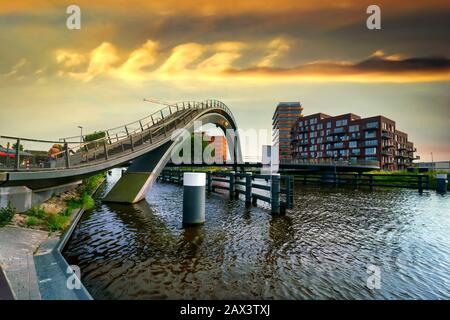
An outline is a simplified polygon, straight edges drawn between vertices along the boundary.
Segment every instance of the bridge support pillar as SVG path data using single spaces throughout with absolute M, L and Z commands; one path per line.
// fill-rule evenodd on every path
M 145 193 L 151 183 L 152 179 L 153 173 L 143 172 L 124 172 L 121 178 L 117 182 L 112 189 L 103 200 L 107 202 L 132 203 L 138 202 L 145 197 Z

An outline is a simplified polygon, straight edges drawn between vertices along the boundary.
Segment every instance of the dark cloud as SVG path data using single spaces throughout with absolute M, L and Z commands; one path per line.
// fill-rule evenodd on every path
M 324 78 L 330 77 L 337 81 L 341 78 L 350 77 L 355 81 L 359 81 L 358 79 L 367 79 L 367 76 L 378 75 L 372 79 L 380 82 L 389 81 L 398 81 L 402 80 L 406 82 L 411 81 L 421 81 L 426 78 L 429 81 L 441 81 L 450 79 L 450 59 L 443 57 L 431 57 L 400 59 L 397 57 L 383 57 L 379 52 L 378 56 L 374 56 L 360 62 L 355 63 L 343 62 L 319 62 L 302 65 L 291 68 L 253 68 L 229 70 L 231 74 L 248 75 L 287 76 L 308 77 L 312 79 L 315 77 Z

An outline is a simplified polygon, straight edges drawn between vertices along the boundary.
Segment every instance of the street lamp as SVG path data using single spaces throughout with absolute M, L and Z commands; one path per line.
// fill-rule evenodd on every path
M 429 153 L 431 154 L 432 170 L 434 170 L 434 165 L 433 152 Z
M 78 126 L 78 128 L 79 128 L 81 132 L 80 133 L 80 149 L 81 151 L 83 140 L 83 128 L 82 126 Z

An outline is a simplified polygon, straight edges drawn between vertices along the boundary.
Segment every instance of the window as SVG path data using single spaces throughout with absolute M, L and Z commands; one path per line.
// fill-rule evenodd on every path
M 336 143 L 334 144 L 334 148 L 343 148 L 344 145 L 341 141 L 340 143 Z
M 340 150 L 340 155 L 344 156 L 348 156 L 349 154 L 349 150 L 347 149 L 343 150 Z
M 375 148 L 366 148 L 365 150 L 365 154 L 368 155 L 376 155 L 377 151 L 377 149 Z
M 327 122 L 327 128 L 331 128 L 331 122 Z
M 323 124 L 321 123 L 317 125 L 317 130 L 322 130 L 323 128 Z
M 369 131 L 365 133 L 365 137 L 366 139 L 375 138 L 376 136 L 376 131 Z
M 369 140 L 365 141 L 365 146 L 377 146 L 378 144 L 378 140 Z
M 349 132 L 355 132 L 359 131 L 359 125 L 353 125 L 349 126 Z
M 359 155 L 360 153 L 360 149 L 359 148 L 357 149 L 352 149 L 351 152 L 353 155 Z
M 366 124 L 366 127 L 370 129 L 371 128 L 378 128 L 378 122 L 370 122 Z
M 350 141 L 349 144 L 349 148 L 356 148 L 357 146 L 357 141 Z
M 347 125 L 347 119 L 343 119 L 341 120 L 337 120 L 336 123 L 336 127 L 340 127 L 346 125 Z

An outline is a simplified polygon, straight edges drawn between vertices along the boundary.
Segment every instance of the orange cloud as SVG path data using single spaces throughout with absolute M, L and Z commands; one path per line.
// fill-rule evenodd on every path
M 299 12 L 307 12 L 326 9 L 336 9 L 345 10 L 366 8 L 374 1 L 364 0 L 349 0 L 341 1 L 331 0 L 309 1 L 287 0 L 247 0 L 243 1 L 231 0 L 227 1 L 219 0 L 172 0 L 158 1 L 136 0 L 124 0 L 120 1 L 100 0 L 94 2 L 89 0 L 77 0 L 76 3 L 83 9 L 97 8 L 120 11 L 129 10 L 134 10 L 145 11 L 167 16 L 172 15 L 183 14 L 209 16 L 212 15 L 234 15 L 254 13 Z M 0 8 L 0 14 L 59 9 L 75 3 L 71 0 L 62 0 L 58 1 L 50 0 L 19 0 L 17 1 L 5 1 Z M 378 0 L 377 3 L 380 7 L 389 6 L 390 10 L 396 12 L 400 12 L 413 11 L 422 9 L 445 8 L 450 8 L 449 2 L 444 0 L 413 1 L 403 0 Z
M 141 47 L 131 52 L 123 63 L 119 65 L 120 58 L 114 45 L 106 42 L 94 49 L 89 55 L 89 59 L 80 53 L 60 51 L 56 58 L 57 62 L 66 69 L 86 59 L 89 63 L 86 72 L 67 72 L 63 69 L 59 71 L 62 75 L 66 74 L 73 78 L 85 81 L 89 81 L 98 76 L 103 75 L 124 80 L 143 81 L 153 78 L 170 79 L 193 79 L 226 80 L 231 78 L 255 81 L 290 81 L 335 82 L 365 82 L 369 83 L 378 82 L 419 82 L 442 81 L 450 80 L 450 60 L 445 57 L 410 58 L 402 59 L 401 55 L 387 55 L 381 50 L 376 51 L 366 59 L 360 62 L 342 61 L 318 61 L 288 68 L 281 68 L 274 66 L 275 60 L 284 52 L 288 50 L 289 46 L 284 40 L 274 39 L 268 46 L 273 51 L 262 59 L 256 67 L 249 67 L 237 68 L 232 64 L 242 56 L 245 45 L 239 42 L 220 42 L 209 45 L 194 43 L 181 44 L 173 48 L 167 58 L 159 63 L 154 70 L 145 69 L 156 64 L 160 55 L 156 52 L 160 44 L 150 40 L 146 41 Z

